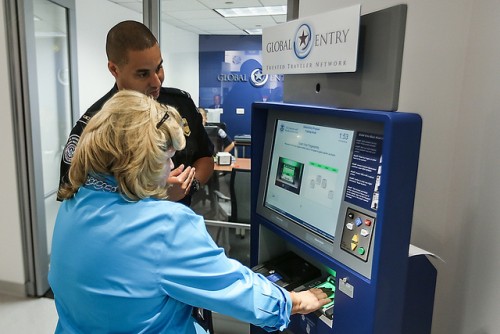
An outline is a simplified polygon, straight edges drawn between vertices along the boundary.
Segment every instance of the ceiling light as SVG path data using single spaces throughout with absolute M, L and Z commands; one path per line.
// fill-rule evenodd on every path
M 285 15 L 287 12 L 287 6 L 285 5 L 283 6 L 276 6 L 254 7 L 231 8 L 217 9 L 213 9 L 218 13 L 224 17 L 235 17 L 254 16 L 258 16 L 281 15 Z
M 249 35 L 262 35 L 262 29 L 260 28 L 255 28 L 253 29 L 245 29 L 244 31 Z

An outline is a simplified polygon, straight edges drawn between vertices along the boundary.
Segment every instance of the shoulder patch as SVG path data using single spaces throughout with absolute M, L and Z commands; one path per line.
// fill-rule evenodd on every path
M 80 138 L 80 136 L 76 135 L 71 135 L 68 140 L 63 153 L 63 161 L 67 164 L 71 164 L 71 163 L 75 150 Z

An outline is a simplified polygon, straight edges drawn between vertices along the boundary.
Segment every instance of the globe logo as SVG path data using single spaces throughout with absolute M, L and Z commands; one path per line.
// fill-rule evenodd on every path
M 261 87 L 265 85 L 268 80 L 268 75 L 264 75 L 261 68 L 256 68 L 251 72 L 250 79 L 251 84 L 255 87 Z
M 294 51 L 297 58 L 302 59 L 306 58 L 308 56 L 312 49 L 313 44 L 312 39 L 313 35 L 311 27 L 307 24 L 302 24 L 298 29 L 295 35 L 294 42 Z

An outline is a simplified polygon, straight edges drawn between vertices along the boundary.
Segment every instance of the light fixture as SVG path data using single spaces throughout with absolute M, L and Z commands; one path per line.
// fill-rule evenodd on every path
M 213 9 L 222 16 L 226 18 L 233 17 L 258 16 L 282 15 L 286 15 L 287 11 L 287 5 L 281 6 L 275 6 L 253 7 L 229 8 Z
M 244 29 L 245 32 L 249 35 L 262 35 L 262 28 L 256 28 L 252 29 Z

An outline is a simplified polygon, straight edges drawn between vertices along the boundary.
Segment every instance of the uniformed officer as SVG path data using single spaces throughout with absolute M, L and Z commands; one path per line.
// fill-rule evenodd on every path
M 72 130 L 63 152 L 60 173 L 60 186 L 68 181 L 67 175 L 73 155 L 81 134 L 87 123 L 101 108 L 103 104 L 119 90 L 128 89 L 139 91 L 156 99 L 161 103 L 170 105 L 176 108 L 182 117 L 186 146 L 184 150 L 177 152 L 173 159 L 176 168 L 172 171 L 168 179 L 170 186 L 168 195 L 170 200 L 178 201 L 190 206 L 192 194 L 208 181 L 213 172 L 213 146 L 204 129 L 201 118 L 194 103 L 189 94 L 179 89 L 162 87 L 164 76 L 163 61 L 160 48 L 156 38 L 146 26 L 136 21 L 123 21 L 114 26 L 108 33 L 106 41 L 106 51 L 108 59 L 108 69 L 115 79 L 115 86 L 105 95 L 90 107 L 78 121 Z

